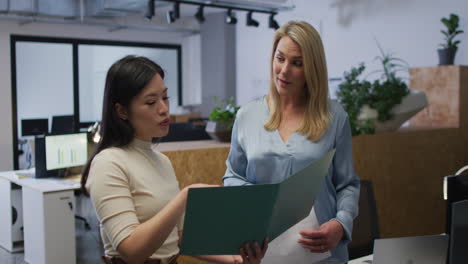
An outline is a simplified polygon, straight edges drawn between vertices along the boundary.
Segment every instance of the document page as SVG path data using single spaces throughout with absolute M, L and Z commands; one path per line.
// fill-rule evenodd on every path
M 312 209 L 311 214 L 269 243 L 269 248 L 262 262 L 264 264 L 305 263 L 312 264 L 310 263 L 315 263 L 328 257 L 331 255 L 329 251 L 322 253 L 314 253 L 307 249 L 302 248 L 301 244 L 296 241 L 301 237 L 299 233 L 301 230 L 308 229 L 319 229 L 319 224 L 316 217 L 314 209 Z

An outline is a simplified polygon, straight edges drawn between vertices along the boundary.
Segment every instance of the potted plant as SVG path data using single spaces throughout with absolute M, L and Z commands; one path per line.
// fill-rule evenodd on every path
M 375 72 L 382 72 L 381 77 L 372 83 L 364 79 L 360 79 L 361 74 L 365 71 L 365 66 L 362 62 L 357 68 L 353 67 L 350 72 L 345 72 L 344 77 L 344 81 L 339 85 L 337 94 L 338 100 L 347 112 L 349 117 L 353 136 L 361 134 L 373 134 L 379 131 L 392 131 L 397 129 L 407 120 L 427 105 L 427 99 L 424 93 L 419 91 L 415 92 L 411 92 L 402 78 L 397 76 L 397 72 L 402 71 L 407 71 L 407 66 L 404 61 L 389 54 L 384 53 L 381 47 L 379 46 L 381 54 L 377 59 L 381 62 L 382 69 Z
M 344 108 L 348 115 L 353 136 L 361 134 L 375 134 L 375 125 L 369 120 L 359 120 L 358 118 L 364 105 L 369 101 L 369 96 L 371 88 L 371 83 L 366 80 L 360 80 L 359 77 L 364 71 L 366 66 L 362 63 L 357 67 L 352 67 L 350 72 L 344 72 L 344 81 L 339 84 L 337 94 L 338 100 Z
M 464 33 L 464 31 L 458 29 L 459 25 L 459 19 L 458 15 L 454 14 L 450 14 L 450 18 L 442 18 L 441 21 L 446 27 L 446 30 L 441 30 L 441 31 L 445 38 L 445 43 L 439 44 L 443 49 L 438 49 L 439 61 L 439 65 L 453 65 L 454 63 L 455 55 L 457 51 L 460 40 L 453 41 L 457 35 Z
M 215 107 L 212 111 L 209 116 L 209 120 L 206 126 L 206 132 L 214 139 L 223 142 L 230 142 L 231 138 L 232 129 L 235 119 L 237 112 L 240 107 L 235 104 L 233 97 L 219 101 L 216 96 L 214 100 Z

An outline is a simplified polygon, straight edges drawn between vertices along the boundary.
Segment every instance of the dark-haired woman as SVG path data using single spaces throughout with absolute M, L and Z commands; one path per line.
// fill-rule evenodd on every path
M 108 71 L 105 85 L 101 131 L 102 136 L 95 153 L 90 159 L 83 172 L 82 185 L 83 190 L 90 195 L 100 222 L 102 236 L 105 252 L 104 263 L 177 263 L 178 245 L 181 229 L 181 220 L 184 212 L 188 188 L 206 187 L 210 185 L 198 184 L 189 186 L 180 191 L 174 170 L 168 158 L 153 147 L 151 139 L 166 136 L 169 129 L 169 110 L 168 91 L 164 83 L 164 72 L 160 66 L 145 57 L 127 56 L 113 64 Z M 259 263 L 267 248 L 262 249 L 255 243 L 248 251 L 241 251 L 241 255 L 223 256 L 200 256 L 200 258 L 221 263 Z

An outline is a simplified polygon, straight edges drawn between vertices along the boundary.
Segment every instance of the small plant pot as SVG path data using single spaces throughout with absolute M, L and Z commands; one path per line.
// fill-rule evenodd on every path
M 453 65 L 454 63 L 455 56 L 457 49 L 455 48 L 447 48 L 445 49 L 438 49 L 439 63 L 439 65 Z
M 232 127 L 232 123 L 210 121 L 209 121 L 208 120 L 205 130 L 210 136 L 212 138 L 215 140 L 222 142 L 230 142 L 231 140 Z

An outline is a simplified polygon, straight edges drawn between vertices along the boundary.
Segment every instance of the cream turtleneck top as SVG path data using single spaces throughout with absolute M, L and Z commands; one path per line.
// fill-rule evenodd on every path
M 137 225 L 146 221 L 158 213 L 179 191 L 179 186 L 171 163 L 165 155 L 153 149 L 153 145 L 149 142 L 134 139 L 128 146 L 120 148 L 114 147 L 103 150 L 93 158 L 86 187 L 89 192 L 100 223 L 100 229 L 106 256 L 119 256 L 116 249 L 120 243 L 133 232 Z M 178 230 L 181 231 L 182 218 L 180 222 L 170 234 L 164 243 L 150 258 L 164 259 L 178 253 Z

